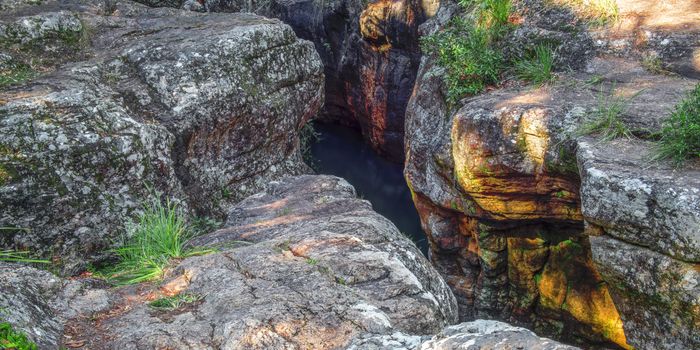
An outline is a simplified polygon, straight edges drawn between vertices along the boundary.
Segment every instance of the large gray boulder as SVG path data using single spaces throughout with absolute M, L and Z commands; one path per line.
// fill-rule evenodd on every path
M 100 1 L 51 1 L 0 14 L 0 50 L 22 65 L 32 52 L 47 59 L 40 68 L 52 71 L 29 83 L 0 92 L 0 226 L 19 228 L 14 231 L 3 231 L 0 246 L 18 249 L 32 249 L 43 255 L 59 257 L 66 271 L 74 271 L 90 260 L 99 259 L 141 208 L 142 202 L 160 193 L 177 200 L 198 216 L 222 217 L 229 205 L 260 189 L 272 179 L 307 171 L 298 152 L 298 131 L 318 111 L 323 102 L 323 68 L 312 43 L 297 39 L 290 26 L 251 14 L 205 14 L 169 9 L 152 9 L 132 2 L 119 2 L 106 6 Z M 71 56 L 56 55 L 56 49 L 37 53 L 23 45 L 25 41 L 44 49 L 49 41 L 63 50 L 81 52 Z
M 271 184 L 267 190 L 244 200 L 233 209 L 224 228 L 196 239 L 190 244 L 219 249 L 211 254 L 187 258 L 173 263 L 163 283 L 107 289 L 88 277 L 66 281 L 36 269 L 14 265 L 0 265 L 0 286 L 15 285 L 0 297 L 0 304 L 11 316 L 10 321 L 47 349 L 70 345 L 93 349 L 197 348 L 204 349 L 280 349 L 299 348 L 332 349 L 345 347 L 355 338 L 404 332 L 408 334 L 427 335 L 436 333 L 457 320 L 456 302 L 448 286 L 411 241 L 397 230 L 393 224 L 372 210 L 369 202 L 356 198 L 354 189 L 344 179 L 328 176 L 287 177 Z M 165 294 L 197 295 L 202 299 L 170 311 L 154 310 L 147 303 Z

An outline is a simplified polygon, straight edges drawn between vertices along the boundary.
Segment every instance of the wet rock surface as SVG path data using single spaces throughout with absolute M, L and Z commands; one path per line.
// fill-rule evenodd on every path
M 3 265 L 0 283 L 24 287 L 23 283 L 40 284 L 28 290 L 32 298 L 13 301 L 0 298 L 10 314 L 30 308 L 39 308 L 52 314 L 31 315 L 31 322 L 16 322 L 18 327 L 33 336 L 32 325 L 40 325 L 54 336 L 45 340 L 47 348 L 56 348 L 62 344 L 79 344 L 86 348 L 223 348 L 230 349 L 343 348 L 354 338 L 403 332 L 410 334 L 426 335 L 435 333 L 457 320 L 455 299 L 447 285 L 411 241 L 400 233 L 391 222 L 374 212 L 368 202 L 356 198 L 354 190 L 344 179 L 328 176 L 304 176 L 287 178 L 270 184 L 268 190 L 245 199 L 232 210 L 225 228 L 197 238 L 192 244 L 219 249 L 214 253 L 185 259 L 174 263 L 163 283 L 159 285 L 145 284 L 108 290 L 89 284 L 89 278 L 65 282 L 46 272 L 14 265 Z M 198 295 L 202 299 L 167 313 L 150 307 L 147 303 L 164 294 Z M 87 310 L 81 307 L 80 298 L 64 298 L 67 284 L 82 284 L 81 296 L 93 299 L 93 309 Z M 17 284 L 15 280 L 24 275 L 30 280 Z M 38 274 L 48 276 L 35 281 L 33 276 Z M 34 299 L 41 295 L 49 301 Z
M 431 258 L 456 293 L 462 320 L 492 317 L 527 326 L 540 333 L 582 344 L 630 345 L 641 348 L 697 348 L 697 339 L 687 335 L 697 333 L 697 248 L 700 212 L 698 208 L 697 163 L 693 160 L 680 169 L 667 162 L 651 162 L 652 136 L 679 100 L 699 82 L 682 76 L 649 73 L 639 61 L 639 52 L 615 53 L 616 57 L 593 51 L 577 54 L 580 70 L 559 74 L 559 82 L 544 88 L 502 86 L 450 106 L 447 102 L 442 70 L 432 57 L 424 57 L 406 115 L 406 176 L 431 244 Z M 626 102 L 620 117 L 635 136 L 635 140 L 623 139 L 606 142 L 598 136 L 580 136 L 580 128 L 611 93 L 623 96 Z M 544 37 L 556 35 L 556 15 L 540 11 L 531 19 L 526 11 L 522 25 L 543 29 Z M 446 5 L 421 29 L 429 33 L 441 28 L 459 9 Z M 578 33 L 561 43 L 575 52 L 582 39 Z M 560 64 L 576 61 L 576 56 L 560 57 Z M 657 285 L 678 285 L 672 293 Z M 664 274 L 661 265 L 679 273 Z M 691 25 L 685 33 L 695 33 Z
M 154 9 L 131 2 L 66 1 L 19 5 L 0 14 L 0 50 L 14 61 L 29 65 L 28 56 L 38 57 L 38 79 L 0 91 L 0 226 L 19 228 L 0 237 L 0 245 L 17 249 L 32 249 L 46 256 L 60 256 L 66 271 L 77 271 L 86 261 L 99 259 L 141 207 L 141 203 L 159 192 L 177 200 L 198 216 L 221 216 L 229 205 L 260 189 L 272 179 L 308 171 L 298 152 L 298 131 L 319 109 L 323 101 L 323 76 L 321 62 L 311 43 L 297 39 L 290 26 L 251 14 L 206 14 L 170 9 Z

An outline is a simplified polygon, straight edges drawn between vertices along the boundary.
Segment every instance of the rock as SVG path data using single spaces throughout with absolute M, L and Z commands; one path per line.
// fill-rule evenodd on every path
M 63 344 L 47 337 L 45 348 L 56 348 L 69 342 L 81 344 L 86 348 L 233 348 L 257 349 L 316 348 L 320 349 L 344 347 L 357 337 L 402 332 L 413 334 L 433 334 L 457 320 L 455 300 L 447 285 L 411 241 L 400 233 L 392 223 L 373 211 L 369 202 L 355 198 L 355 190 L 344 180 L 330 176 L 303 176 L 285 178 L 270 185 L 268 190 L 245 199 L 233 209 L 225 228 L 195 239 L 190 244 L 219 249 L 212 254 L 190 257 L 174 263 L 162 284 L 146 284 L 109 289 L 77 279 L 61 290 L 61 280 L 45 272 L 18 266 L 0 276 L 2 286 L 14 283 L 18 287 L 0 298 L 23 296 L 24 285 L 16 283 L 17 276 L 27 275 L 27 282 L 48 283 L 50 275 L 59 302 L 42 302 L 33 289 L 26 303 L 52 314 L 32 316 L 32 323 L 11 321 L 20 329 L 28 331 L 33 323 L 49 327 L 59 336 L 64 328 Z M 159 311 L 148 306 L 148 302 L 163 295 L 166 290 L 175 294 L 197 295 L 202 299 L 172 311 Z M 13 315 L 23 309 L 11 301 L 7 312 Z M 75 297 L 73 283 L 83 283 L 82 294 Z M 52 323 L 43 323 L 42 317 L 50 318 Z M 91 298 L 93 304 L 84 303 Z
M 87 60 L 67 64 L 29 83 L 0 93 L 0 226 L 20 228 L 0 238 L 0 246 L 26 249 L 61 257 L 65 272 L 75 271 L 89 261 L 104 257 L 104 252 L 122 232 L 125 223 L 139 213 L 142 204 L 157 192 L 178 200 L 198 216 L 222 216 L 229 205 L 260 189 L 272 179 L 308 171 L 298 152 L 298 130 L 318 111 L 323 102 L 322 65 L 311 43 L 296 38 L 289 25 L 250 14 L 201 14 L 170 9 L 154 9 L 124 1 L 105 11 L 100 2 L 62 1 L 24 8 L 20 19 L 5 13 L 0 17 L 5 28 L 14 28 L 26 18 L 39 18 L 50 24 L 53 18 L 79 18 L 84 29 L 89 28 L 89 40 L 81 42 Z M 17 43 L 47 31 L 14 31 Z M 21 44 L 4 47 L 17 59 L 23 59 Z
M 666 349 L 697 348 L 700 344 L 700 334 L 697 329 L 700 324 L 700 271 L 697 264 L 686 263 L 662 254 L 606 236 L 591 237 L 592 254 L 597 267 L 611 287 L 613 298 L 622 316 L 625 330 L 629 342 L 642 349 L 661 348 Z
M 640 259 L 658 253 L 687 270 L 697 269 L 698 213 L 697 162 L 676 170 L 668 163 L 650 164 L 648 154 L 655 144 L 650 140 L 672 108 L 698 81 L 675 76 L 650 74 L 633 56 L 591 58 L 595 52 L 583 50 L 590 38 L 566 27 L 571 23 L 562 12 L 525 11 L 538 1 L 517 2 L 523 21 L 507 41 L 510 50 L 518 50 L 527 39 L 525 32 L 565 38 L 561 52 L 575 55 L 558 57 L 560 66 L 578 60 L 581 70 L 558 74 L 558 82 L 549 88 L 526 88 L 510 81 L 478 96 L 467 97 L 450 107 L 445 99 L 444 71 L 432 56 L 424 56 L 406 116 L 406 177 L 431 246 L 431 260 L 445 277 L 458 300 L 461 320 L 494 318 L 525 325 L 542 334 L 584 345 L 654 348 L 697 348 L 692 337 L 675 337 L 674 342 L 658 340 L 677 334 L 693 334 L 698 323 L 675 308 L 646 312 L 647 318 L 661 321 L 644 321 L 635 299 L 647 306 L 653 298 L 640 283 L 626 282 L 624 289 L 612 282 L 631 279 L 612 266 L 626 266 L 605 252 L 607 245 L 591 253 L 592 236 L 611 237 L 638 245 L 639 251 L 629 251 L 630 259 Z M 613 92 L 626 97 L 621 119 L 640 140 L 621 139 L 607 143 L 594 136 L 579 136 L 580 127 Z M 431 34 L 460 13 L 458 8 L 446 5 L 420 29 Z M 682 293 L 666 293 L 669 305 L 686 305 L 698 292 L 688 288 Z M 654 265 L 636 264 L 648 279 L 662 278 Z
M 170 5 L 201 11 L 245 11 L 280 19 L 291 26 L 299 37 L 314 42 L 324 64 L 326 81 L 326 101 L 321 119 L 360 128 L 366 140 L 381 154 L 396 162 L 403 162 L 404 114 L 420 61 L 418 26 L 437 12 L 439 2 L 432 0 L 373 1 L 345 0 L 322 2 L 308 0 L 251 2 L 238 0 L 207 0 L 202 1 L 180 1 Z M 145 4 L 161 6 L 150 1 L 144 0 Z
M 8 322 L 16 329 L 20 329 L 41 348 L 56 347 L 62 337 L 63 325 L 56 317 L 56 313 L 50 308 L 50 303 L 61 287 L 60 279 L 48 272 L 29 267 L 19 265 L 0 262 L 0 286 L 2 290 L 0 294 L 0 321 Z
M 546 338 L 539 337 L 527 329 L 512 326 L 502 322 L 487 320 L 478 320 L 447 327 L 431 338 L 416 336 L 411 336 L 399 333 L 356 340 L 348 349 L 409 349 L 432 350 L 467 349 L 488 349 L 501 350 L 512 349 L 553 350 L 558 349 L 565 350 L 574 350 L 579 348 L 562 344 Z
M 596 47 L 603 52 L 624 57 L 632 57 L 647 62 L 647 66 L 653 70 L 668 70 L 695 79 L 700 79 L 700 4 L 693 0 L 677 0 L 672 3 L 653 1 L 637 1 L 633 2 L 617 1 L 618 11 L 618 19 L 616 25 L 603 27 L 592 31 Z

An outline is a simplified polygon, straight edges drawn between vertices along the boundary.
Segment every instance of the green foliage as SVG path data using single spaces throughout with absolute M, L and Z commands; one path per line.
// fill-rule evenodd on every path
M 655 152 L 654 159 L 665 159 L 670 158 L 678 165 L 682 164 L 687 158 L 700 158 L 700 84 L 697 84 L 693 90 L 676 106 L 674 111 L 664 123 L 661 133 L 661 139 Z
M 554 56 L 551 46 L 542 44 L 535 47 L 534 52 L 528 57 L 515 63 L 515 68 L 516 74 L 520 79 L 528 81 L 538 86 L 541 86 L 553 81 L 555 77 L 553 73 L 554 63 Z
M 202 300 L 203 298 L 202 296 L 195 294 L 179 294 L 174 296 L 169 297 L 165 297 L 157 299 L 149 303 L 149 306 L 154 309 L 162 311 L 169 311 L 178 309 L 186 305 Z
M 27 338 L 26 334 L 19 331 L 14 330 L 10 324 L 6 322 L 0 322 L 0 349 L 27 350 L 37 350 L 38 348 L 36 344 Z
M 504 62 L 503 54 L 493 46 L 494 33 L 488 29 L 475 25 L 473 21 L 455 16 L 444 30 L 423 38 L 421 43 L 424 51 L 437 54 L 438 58 L 438 64 L 446 69 L 446 82 L 448 89 L 448 101 L 454 103 L 464 96 L 476 94 L 484 90 L 487 85 L 496 83 L 503 68 Z
M 650 55 L 642 58 L 641 63 L 642 67 L 649 72 L 655 74 L 664 74 L 668 73 L 664 68 L 661 59 L 656 56 Z
M 120 260 L 113 270 L 108 272 L 107 276 L 119 284 L 131 284 L 143 282 L 160 278 L 171 258 L 182 258 L 194 255 L 209 253 L 211 250 L 186 249 L 186 245 L 189 239 L 193 236 L 193 232 L 186 226 L 184 218 L 175 204 L 168 201 L 164 206 L 160 201 L 155 200 L 144 207 L 144 212 L 140 217 L 138 223 L 131 227 L 129 236 L 123 246 L 115 250 Z
M 600 134 L 603 141 L 608 141 L 622 137 L 631 138 L 633 135 L 621 118 L 622 114 L 626 110 L 630 100 L 636 96 L 626 98 L 614 95 L 614 87 L 606 96 L 601 90 L 598 99 L 598 106 L 591 116 L 592 118 L 585 122 L 578 130 L 578 135 L 596 134 Z
M 9 64 L 7 69 L 0 69 L 0 90 L 8 86 L 18 84 L 30 79 L 34 77 L 36 73 L 30 66 L 23 64 L 16 63 L 14 64 Z
M 50 264 L 50 261 L 48 260 L 33 258 L 31 252 L 27 251 L 0 250 L 0 261 L 13 262 L 29 263 L 42 264 Z
M 313 266 L 317 264 L 318 262 L 318 260 L 313 258 L 309 258 L 306 260 L 307 264 L 308 264 Z

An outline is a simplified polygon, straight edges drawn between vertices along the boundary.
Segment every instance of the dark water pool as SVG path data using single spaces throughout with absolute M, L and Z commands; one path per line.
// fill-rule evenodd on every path
M 374 210 L 391 220 L 398 228 L 402 232 L 414 241 L 423 253 L 427 255 L 428 244 L 420 225 L 420 220 L 413 204 L 409 190 L 404 179 L 402 165 L 390 162 L 382 158 L 373 151 L 371 147 L 364 142 L 359 132 L 351 128 L 337 125 L 314 123 L 314 129 L 321 135 L 310 147 L 314 168 L 318 173 L 338 176 L 343 178 L 353 185 L 360 196 L 372 203 Z

